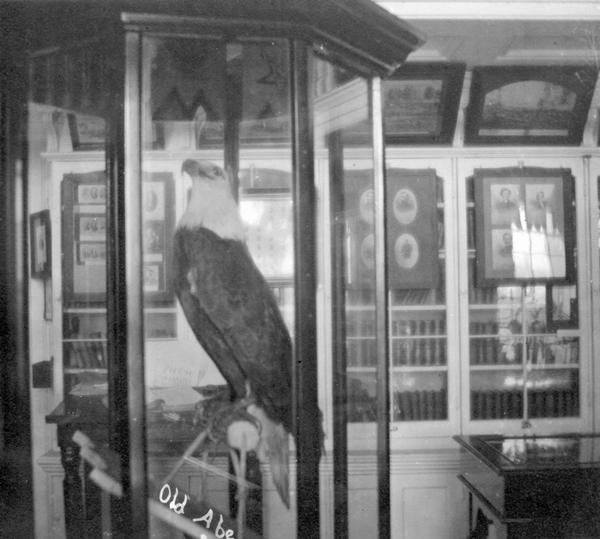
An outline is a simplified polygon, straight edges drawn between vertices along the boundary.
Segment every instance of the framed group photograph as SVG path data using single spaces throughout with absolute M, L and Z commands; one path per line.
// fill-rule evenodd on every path
M 545 145 L 580 145 L 597 75 L 596 69 L 586 66 L 487 66 L 474 69 L 469 103 L 466 119 L 465 140 L 466 144 Z
M 71 113 L 67 115 L 73 149 L 77 151 L 96 150 L 104 149 L 106 138 L 106 123 L 103 118 L 96 116 Z
M 574 219 L 572 202 L 574 194 L 573 179 L 569 170 L 523 167 L 496 169 L 477 169 L 474 176 L 475 199 L 477 286 L 513 282 L 538 282 L 568 283 L 574 280 L 574 246 L 575 242 L 573 226 Z
M 384 117 L 384 131 L 387 144 L 451 144 L 454 133 L 465 69 L 465 65 L 457 63 L 439 63 L 415 64 L 407 63 L 402 66 L 395 75 L 383 82 Z
M 31 277 L 36 278 L 45 279 L 51 276 L 51 232 L 50 215 L 49 210 L 44 210 L 30 215 L 30 238 L 31 260 Z
M 106 302 L 107 225 L 106 210 L 106 184 L 104 170 L 79 174 L 64 174 L 62 184 L 62 213 L 63 277 L 63 291 L 66 302 Z M 151 302 L 171 301 L 172 297 L 170 277 L 172 237 L 174 228 L 174 181 L 171 172 L 156 172 L 144 174 L 142 189 L 142 250 L 144 265 L 144 291 Z

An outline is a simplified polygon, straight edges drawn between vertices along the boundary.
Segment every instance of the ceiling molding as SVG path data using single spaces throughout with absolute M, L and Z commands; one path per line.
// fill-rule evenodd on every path
M 480 19 L 513 20 L 600 20 L 600 2 L 596 0 L 566 0 L 561 2 L 557 1 L 531 0 L 526 1 L 516 0 L 505 0 L 501 2 L 490 0 L 453 1 L 435 0 L 414 1 L 392 0 L 382 0 L 377 3 L 397 16 L 405 19 L 426 19 L 467 20 Z
M 592 48 L 592 43 L 586 42 L 585 35 L 575 36 L 541 36 L 524 35 L 516 36 L 508 46 L 504 54 L 497 56 L 496 63 L 518 63 L 522 61 L 529 63 L 576 63 L 595 64 L 597 59 L 598 51 Z
M 456 52 L 460 47 L 465 39 L 461 36 L 442 36 L 436 35 L 429 38 L 424 45 L 413 52 L 409 56 L 410 61 L 445 61 L 452 60 Z

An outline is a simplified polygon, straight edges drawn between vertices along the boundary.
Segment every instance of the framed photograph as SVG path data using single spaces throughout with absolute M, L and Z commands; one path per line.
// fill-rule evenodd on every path
M 148 180 L 143 183 L 142 193 L 143 201 L 143 221 L 162 221 L 165 217 L 165 184 L 163 180 L 159 179 L 157 180 Z
M 389 169 L 387 173 L 387 228 L 388 284 L 391 289 L 421 289 L 436 288 L 439 276 L 439 249 L 437 209 L 437 178 L 433 169 L 418 170 Z M 368 171 L 358 171 L 347 176 L 348 187 L 346 192 L 348 241 L 346 266 L 347 284 L 350 288 L 373 288 L 375 262 L 374 253 L 375 241 L 373 221 L 374 211 L 373 203 L 374 197 L 372 182 Z
M 77 261 L 78 265 L 100 265 L 104 266 L 106 263 L 106 243 L 104 242 L 91 243 L 85 242 L 78 242 Z
M 575 272 L 573 213 L 574 182 L 569 170 L 562 169 L 528 168 L 516 167 L 499 169 L 477 169 L 474 176 L 475 206 L 476 279 L 478 287 L 511 282 L 573 283 Z
M 577 289 L 576 285 L 548 285 L 546 288 L 546 304 L 548 328 L 551 332 L 560 329 L 576 329 L 578 326 L 578 308 Z
M 401 67 L 395 75 L 383 82 L 384 118 L 384 129 L 386 144 L 450 144 L 453 137 L 466 65 L 457 63 L 441 63 L 413 64 L 407 63 Z
M 45 279 L 51 277 L 51 233 L 50 214 L 49 210 L 44 210 L 30 215 L 30 238 L 31 260 L 31 277 L 36 278 Z
M 79 174 L 65 174 L 61 185 L 62 203 L 63 288 L 65 302 L 101 303 L 106 301 L 106 290 L 107 234 L 105 173 L 101 171 Z M 143 238 L 142 249 L 144 264 L 143 280 L 145 293 L 150 302 L 164 302 L 173 300 L 170 273 L 171 263 L 172 237 L 174 229 L 174 181 L 171 172 L 155 172 L 144 174 L 142 189 L 142 230 Z
M 437 178 L 434 169 L 414 170 L 388 169 L 386 178 L 387 182 L 387 222 L 388 284 L 391 289 L 404 289 L 417 288 L 421 289 L 434 288 L 438 286 L 439 256 L 437 198 Z
M 89 214 L 78 214 L 76 221 L 76 232 L 80 242 L 104 242 L 106 239 L 106 219 L 105 214 Z
M 246 233 L 246 243 L 254 261 L 264 277 L 272 281 L 292 279 L 294 270 L 293 221 L 293 205 L 289 190 L 270 195 L 259 189 L 255 190 L 249 189 L 244 191 L 244 197 L 239 201 L 240 212 Z
M 106 186 L 104 183 L 94 182 L 83 182 L 78 185 L 74 202 L 85 205 L 93 204 L 106 205 Z M 102 178 L 102 182 L 105 182 L 104 178 Z
M 142 223 L 144 268 L 143 273 L 143 285 L 144 291 L 151 300 L 159 302 L 171 301 L 173 296 L 170 272 L 172 264 L 172 240 L 175 224 L 175 215 L 174 182 L 172 174 L 167 172 L 145 173 L 142 188 Z
M 95 150 L 104 149 L 106 138 L 106 123 L 103 118 L 96 116 L 71 113 L 68 117 L 69 128 L 73 149 L 77 151 L 84 150 Z
M 160 292 L 160 285 L 161 281 L 160 276 L 160 266 L 155 264 L 145 264 L 143 270 L 143 288 L 144 292 Z
M 469 105 L 467 110 L 465 140 L 466 144 L 549 145 L 580 145 L 584 127 L 597 75 L 596 70 L 587 66 L 490 66 L 474 68 Z

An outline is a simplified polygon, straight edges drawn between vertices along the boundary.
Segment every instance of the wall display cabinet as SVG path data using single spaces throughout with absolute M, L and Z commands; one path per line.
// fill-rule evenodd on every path
M 477 287 L 473 172 L 480 162 L 466 157 L 452 160 L 434 155 L 420 158 L 405 156 L 401 150 L 388 150 L 390 173 L 410 173 L 435 178 L 435 223 L 437 282 L 433 288 L 389 288 L 389 351 L 392 451 L 408 457 L 428 440 L 439 447 L 443 473 L 422 471 L 440 495 L 440 510 L 461 514 L 465 504 L 450 506 L 443 502 L 449 479 L 458 470 L 461 460 L 447 455 L 446 442 L 454 432 L 482 432 L 543 433 L 585 429 L 591 418 L 581 403 L 588 399 L 590 363 L 585 359 L 589 345 L 582 337 L 580 309 L 586 309 L 579 272 L 574 283 L 497 284 Z M 247 230 L 249 247 L 268 279 L 293 334 L 293 286 L 289 275 L 290 243 L 290 176 L 285 152 L 250 150 L 241 154 L 239 204 Z M 356 447 L 372 448 L 371 430 L 376 418 L 376 363 L 373 290 L 368 287 L 347 287 L 347 350 L 349 438 Z M 106 365 L 106 313 L 101 304 L 64 303 L 62 325 L 65 390 L 102 387 Z M 175 342 L 185 343 L 193 338 L 176 304 L 150 302 L 145 310 L 148 358 L 159 357 Z M 58 193 L 76 177 L 97 171 L 103 155 L 97 153 L 46 154 L 48 177 Z M 183 159 L 198 152 L 170 154 L 154 151 L 147 152 L 147 172 L 162 171 L 176 178 Z M 581 157 L 575 156 L 550 165 L 569 165 L 575 180 L 573 204 L 574 224 L 579 225 L 584 218 Z M 417 487 L 407 483 L 407 471 L 391 469 L 394 497 Z M 178 219 L 188 195 L 184 185 L 174 181 L 174 220 Z M 575 244 L 578 272 L 586 255 L 579 238 Z M 510 157 L 496 157 L 493 166 L 509 166 Z M 317 154 L 317 171 L 327 166 L 327 158 Z M 54 229 L 56 250 L 62 250 L 60 232 Z M 537 167 L 542 159 L 533 154 L 527 161 Z M 202 155 L 217 162 L 221 157 L 216 152 Z M 269 225 L 284 233 L 264 234 Z M 418 168 L 424 161 L 436 166 L 431 169 Z M 332 389 L 323 386 L 325 396 Z M 458 518 L 454 530 L 461 526 Z
M 392 429 L 391 448 L 418 447 L 419 441 L 447 432 L 501 432 L 518 434 L 580 431 L 591 427 L 591 411 L 582 405 L 590 394 L 590 339 L 581 337 L 588 331 L 589 320 L 582 320 L 581 313 L 590 308 L 587 284 L 582 281 L 582 273 L 591 263 L 582 230 L 588 217 L 585 189 L 590 185 L 584 157 L 576 152 L 559 159 L 531 149 L 518 164 L 524 179 L 560 171 L 571 185 L 552 201 L 563 205 L 570 218 L 562 221 L 567 229 L 546 235 L 546 226 L 531 225 L 527 231 L 537 233 L 548 254 L 548 242 L 566 235 L 567 263 L 573 266 L 558 279 L 542 278 L 532 281 L 510 279 L 479 283 L 478 274 L 477 227 L 475 189 L 476 170 L 507 169 L 516 164 L 507 151 L 494 152 L 488 159 L 475 156 L 485 151 L 459 151 L 454 158 L 444 159 L 442 152 L 425 151 L 417 158 L 402 148 L 390 147 L 387 152 L 389 172 L 409 170 L 418 175 L 424 162 L 434 164 L 438 185 L 436 198 L 438 282 L 436 287 L 399 289 L 389 282 L 389 356 Z M 368 447 L 369 425 L 374 416 L 375 354 L 372 289 L 350 286 L 347 295 L 348 325 L 347 341 L 349 390 L 355 400 L 349 411 L 356 428 L 350 432 Z M 394 259 L 392 248 L 388 246 L 388 258 Z M 531 203 L 524 193 L 523 205 Z

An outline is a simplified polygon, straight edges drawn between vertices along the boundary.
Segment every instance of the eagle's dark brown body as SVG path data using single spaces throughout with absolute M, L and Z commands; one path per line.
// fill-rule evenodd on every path
M 258 403 L 272 420 L 282 424 L 288 432 L 292 432 L 291 406 L 291 376 L 292 348 L 289 334 L 272 293 L 250 256 L 245 245 L 237 240 L 223 239 L 204 227 L 179 227 L 174 235 L 174 278 L 175 290 L 188 321 L 197 338 L 239 398 L 245 396 L 245 383 L 248 381 Z

